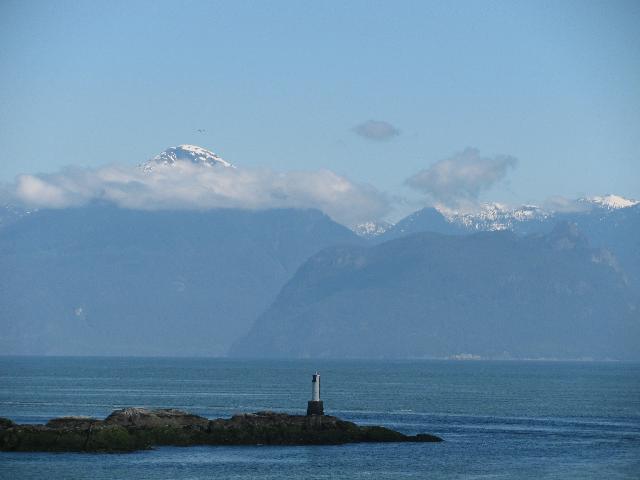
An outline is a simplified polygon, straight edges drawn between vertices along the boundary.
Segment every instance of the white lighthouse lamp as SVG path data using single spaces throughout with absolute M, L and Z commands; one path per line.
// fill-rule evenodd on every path
M 308 403 L 307 416 L 318 415 L 324 415 L 323 407 L 323 403 L 320 399 L 320 375 L 316 370 L 316 373 L 312 375 L 312 399 Z

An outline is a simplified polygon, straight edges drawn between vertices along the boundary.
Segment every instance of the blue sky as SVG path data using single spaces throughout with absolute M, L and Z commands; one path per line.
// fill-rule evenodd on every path
M 619 1 L 443 2 L 240 2 L 141 2 L 3 1 L 0 5 L 0 181 L 10 182 L 20 173 L 53 172 L 65 165 L 93 167 L 110 163 L 136 164 L 172 145 L 191 142 L 211 149 L 238 166 L 286 171 L 327 169 L 394 195 L 421 198 L 406 187 L 404 180 L 435 163 L 473 146 L 482 156 L 506 155 L 518 159 L 514 167 L 482 195 L 483 199 L 533 203 L 552 195 L 576 196 L 615 193 L 640 199 L 640 3 Z M 397 130 L 385 140 L 366 138 L 353 129 L 369 120 L 385 122 Z

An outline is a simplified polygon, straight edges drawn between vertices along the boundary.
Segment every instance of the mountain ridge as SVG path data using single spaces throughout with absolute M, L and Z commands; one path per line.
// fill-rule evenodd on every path
M 260 316 L 249 333 L 231 347 L 231 356 L 322 358 L 329 357 L 362 358 L 446 358 L 458 355 L 470 355 L 485 358 L 609 358 L 628 359 L 640 357 L 637 346 L 631 339 L 640 340 L 637 301 L 620 274 L 602 256 L 602 251 L 590 248 L 582 235 L 570 226 L 563 226 L 546 235 L 519 236 L 511 232 L 482 232 L 466 236 L 418 233 L 368 247 L 331 247 L 310 258 L 284 287 L 271 307 Z

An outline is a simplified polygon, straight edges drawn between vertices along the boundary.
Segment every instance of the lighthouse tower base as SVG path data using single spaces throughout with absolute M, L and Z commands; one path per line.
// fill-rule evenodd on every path
M 324 415 L 323 405 L 323 401 L 308 401 L 307 416 L 318 415 Z

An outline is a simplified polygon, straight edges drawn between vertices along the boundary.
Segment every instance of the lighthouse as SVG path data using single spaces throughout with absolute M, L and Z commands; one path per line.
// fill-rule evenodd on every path
M 323 403 L 320 399 L 320 375 L 316 370 L 316 373 L 312 375 L 312 399 L 308 403 L 307 416 L 318 415 L 323 415 Z

